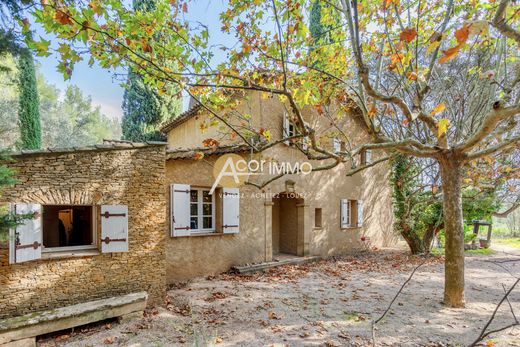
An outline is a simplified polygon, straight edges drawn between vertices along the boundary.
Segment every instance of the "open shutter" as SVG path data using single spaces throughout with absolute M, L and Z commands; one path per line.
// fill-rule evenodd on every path
M 190 229 L 190 185 L 182 184 L 171 184 L 171 237 L 189 236 L 191 234 Z
M 333 138 L 333 147 L 334 153 L 339 153 L 341 150 L 341 143 L 340 139 L 336 138 Z
M 351 226 L 350 223 L 350 201 L 347 199 L 341 199 L 341 210 L 340 208 L 341 214 L 341 228 L 348 228 Z
M 239 231 L 240 199 L 239 188 L 223 188 L 223 233 L 238 233 Z
M 357 226 L 360 227 L 363 225 L 363 218 L 364 220 L 363 213 L 363 200 L 358 200 L 357 203 Z
M 34 214 L 34 218 L 23 220 L 21 224 L 10 230 L 10 246 L 9 259 L 11 264 L 24 262 L 39 259 L 41 258 L 42 242 L 42 222 L 41 215 L 42 213 L 40 204 L 15 204 L 10 206 L 10 210 L 18 215 L 30 214 Z
M 101 205 L 101 249 L 102 253 L 124 252 L 128 252 L 128 207 L 125 205 Z
M 372 163 L 372 151 L 370 150 L 366 150 L 365 153 L 365 165 L 368 165 Z
M 283 117 L 283 138 L 286 138 L 290 136 L 290 122 L 289 117 L 287 112 L 284 112 Z M 283 142 L 287 145 L 291 144 L 290 143 L 290 142 L 291 141 L 287 140 Z

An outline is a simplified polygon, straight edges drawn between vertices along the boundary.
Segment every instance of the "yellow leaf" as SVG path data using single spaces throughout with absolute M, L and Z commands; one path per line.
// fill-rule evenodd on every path
M 429 44 L 427 48 L 427 54 L 431 54 L 440 44 L 441 42 L 440 40 L 438 41 L 434 41 Z
M 488 21 L 484 20 L 474 20 L 476 21 L 471 21 L 467 24 L 469 24 L 469 32 L 471 36 L 480 34 L 484 36 L 488 36 L 489 32 L 489 25 Z
M 445 110 L 445 104 L 446 103 L 442 102 L 441 103 L 434 107 L 435 108 L 431 111 L 430 116 L 434 116 L 434 115 L 439 113 Z
M 486 346 L 489 347 L 493 347 L 495 345 L 493 341 L 491 340 L 487 340 L 486 342 Z
M 444 118 L 442 118 L 437 122 L 438 134 L 438 138 L 440 138 L 445 135 L 449 126 L 450 122 L 448 119 Z

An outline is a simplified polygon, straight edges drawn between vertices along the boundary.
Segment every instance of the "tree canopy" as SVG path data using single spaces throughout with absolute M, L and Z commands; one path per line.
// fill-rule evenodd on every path
M 83 58 L 87 52 L 105 68 L 121 66 L 138 70 L 145 83 L 164 93 L 170 85 L 180 86 L 220 123 L 225 125 L 256 152 L 274 144 L 267 136 L 264 142 L 254 142 L 248 134 L 265 135 L 263 129 L 232 125 L 233 113 L 223 111 L 234 107 L 236 95 L 228 91 L 252 90 L 277 97 L 285 103 L 296 126 L 296 134 L 291 140 L 299 139 L 298 148 L 310 159 L 321 159 L 329 161 L 321 170 L 345 163 L 357 167 L 356 156 L 367 149 L 384 151 L 381 158 L 366 166 L 378 165 L 399 153 L 434 160 L 438 165 L 442 184 L 444 225 L 446 232 L 446 276 L 444 301 L 448 306 L 464 306 L 464 271 L 462 193 L 464 172 L 485 159 L 491 166 L 501 165 L 499 155 L 517 151 L 520 139 L 518 121 L 520 111 L 519 90 L 520 78 L 517 53 L 520 42 L 517 11 L 510 0 L 493 1 L 417 1 L 381 0 L 365 2 L 339 0 L 326 2 L 328 6 L 321 6 L 320 23 L 335 28 L 329 32 L 331 43 L 309 50 L 313 41 L 307 22 L 313 1 L 297 0 L 248 1 L 232 0 L 220 15 L 220 29 L 231 41 L 218 46 L 228 54 L 224 62 L 214 62 L 208 27 L 185 16 L 191 6 L 189 1 L 157 1 L 155 11 L 131 13 L 124 2 L 115 0 L 82 2 L 68 2 L 47 0 L 34 10 L 35 21 L 57 37 L 57 48 L 45 39 L 29 40 L 29 45 L 43 56 L 56 52 L 60 56 L 59 69 L 66 75 L 71 73 L 75 62 Z M 352 143 L 345 132 L 337 131 L 348 145 L 338 153 L 323 145 L 322 138 L 332 135 L 321 133 L 303 118 L 302 108 L 312 107 L 324 117 L 330 111 L 329 105 L 334 105 L 371 135 L 369 143 Z M 518 166 L 511 168 L 518 176 Z M 346 174 L 358 172 L 363 166 Z

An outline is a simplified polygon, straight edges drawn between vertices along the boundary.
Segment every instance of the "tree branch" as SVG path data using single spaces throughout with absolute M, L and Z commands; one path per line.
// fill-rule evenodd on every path
M 516 41 L 516 43 L 520 45 L 520 32 L 511 26 L 506 23 L 505 13 L 508 6 L 511 0 L 502 0 L 500 3 L 494 18 L 491 24 L 500 31 L 503 35 Z

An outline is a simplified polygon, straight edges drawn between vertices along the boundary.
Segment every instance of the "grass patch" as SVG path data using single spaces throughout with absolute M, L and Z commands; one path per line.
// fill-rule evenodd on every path
M 503 245 L 512 246 L 510 247 L 520 248 L 520 238 L 496 238 L 492 240 L 492 242 Z
M 467 250 L 466 249 L 465 253 L 474 254 L 479 254 L 488 255 L 493 254 L 496 252 L 491 249 L 487 248 L 479 248 L 481 249 Z
M 479 254 L 488 255 L 493 254 L 496 252 L 491 249 L 481 248 L 480 249 L 470 250 L 465 250 L 465 253 L 470 254 Z M 445 253 L 445 249 L 443 248 L 432 248 L 431 253 L 434 255 L 439 256 L 443 256 Z

